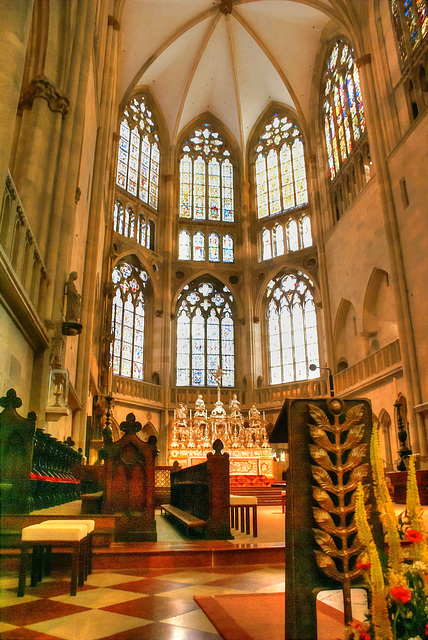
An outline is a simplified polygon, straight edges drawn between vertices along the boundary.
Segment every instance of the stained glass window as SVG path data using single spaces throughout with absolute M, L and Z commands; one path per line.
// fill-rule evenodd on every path
M 111 349 L 111 362 L 113 374 L 132 378 L 138 380 L 142 380 L 144 375 L 144 337 L 145 315 L 145 302 L 144 291 L 148 278 L 147 273 L 123 261 L 113 269 L 112 278 L 115 289 L 112 308 L 112 327 L 113 341 Z
M 316 377 L 317 373 L 309 370 L 309 364 L 319 365 L 316 312 L 313 296 L 313 284 L 302 272 L 296 272 L 278 277 L 269 283 L 266 296 L 267 304 L 268 348 L 269 356 L 270 378 L 271 385 Z
M 199 231 L 194 234 L 193 241 L 193 260 L 198 261 L 205 261 L 205 235 Z
M 262 254 L 263 260 L 271 259 L 272 257 L 272 250 L 271 235 L 270 230 L 266 229 L 264 229 L 262 233 Z
M 327 59 L 324 76 L 324 106 L 323 111 L 324 131 L 330 176 L 331 181 L 336 177 L 341 167 L 347 160 L 357 142 L 366 129 L 365 117 L 358 70 L 355 62 L 354 51 L 348 44 L 342 41 L 337 41 L 334 45 Z
M 297 224 L 295 220 L 291 220 L 287 225 L 286 231 L 287 233 L 287 247 L 290 252 L 299 250 L 299 238 Z
M 184 229 L 179 232 L 179 237 L 178 260 L 191 260 L 191 238 L 190 233 Z
M 280 256 L 284 254 L 284 234 L 282 225 L 275 225 L 273 230 L 274 234 L 274 240 L 275 256 Z
M 222 370 L 222 386 L 230 387 L 235 385 L 234 333 L 234 321 L 232 307 L 232 297 L 228 288 L 216 282 L 209 282 L 202 280 L 198 280 L 184 287 L 177 304 L 177 386 L 204 386 L 213 387 L 217 385 L 215 375 L 219 366 Z
M 151 110 L 148 108 L 146 99 L 142 97 L 131 99 L 124 111 L 123 118 L 120 125 L 120 134 L 116 178 L 117 185 L 150 206 L 154 209 L 158 209 L 159 162 L 160 164 L 159 138 Z
M 300 132 L 296 124 L 285 115 L 275 114 L 265 126 L 256 146 L 255 170 L 257 209 L 259 219 L 285 211 L 308 202 L 303 142 Z
M 124 209 L 123 205 L 120 200 L 116 200 L 114 205 L 113 224 L 114 231 L 123 234 L 124 224 Z
M 311 221 L 309 216 L 305 215 L 300 218 L 299 222 L 300 238 L 300 243 L 303 248 L 307 247 L 312 246 L 312 242 Z
M 209 261 L 214 262 L 220 262 L 220 235 L 215 232 L 209 233 Z
M 200 220 L 205 220 L 234 222 L 233 176 L 233 166 L 230 159 L 230 152 L 217 131 L 210 124 L 206 123 L 191 134 L 183 146 L 180 161 L 180 188 L 179 217 Z
M 223 236 L 223 262 L 228 263 L 234 263 L 234 241 L 232 235 L 227 234 Z
M 426 35 L 428 31 L 428 4 L 427 0 L 390 0 L 391 11 L 395 30 L 396 38 L 400 54 L 403 63 L 407 62 L 412 52 Z

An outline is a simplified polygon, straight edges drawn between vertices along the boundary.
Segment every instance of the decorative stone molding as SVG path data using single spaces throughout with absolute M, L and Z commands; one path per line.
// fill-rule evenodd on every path
M 120 24 L 118 20 L 111 15 L 108 15 L 108 25 L 114 27 L 112 28 L 116 31 L 119 31 L 120 29 Z
M 356 65 L 358 69 L 363 66 L 367 64 L 371 63 L 371 54 L 366 54 L 355 60 Z
M 76 205 L 78 204 L 82 193 L 80 187 L 77 187 L 75 192 L 75 196 L 74 201 Z
M 254 317 L 253 318 L 253 322 L 254 324 L 258 324 L 260 322 L 260 318 L 256 316 Z
M 53 112 L 61 112 L 63 120 L 65 118 L 68 112 L 69 100 L 66 96 L 61 96 L 50 81 L 44 76 L 40 75 L 33 80 L 22 90 L 18 106 L 18 114 L 21 115 L 24 109 L 32 109 L 33 103 L 36 98 L 42 98 L 47 101 L 49 109 Z
M 8 174 L 6 178 L 6 187 L 9 192 L 12 199 L 14 200 L 17 198 L 17 194 L 12 180 L 9 174 Z
M 243 327 L 245 324 L 245 319 L 243 316 L 242 318 L 238 318 L 239 325 L 240 323 Z
M 156 317 L 161 318 L 163 314 L 163 310 L 162 309 L 160 310 L 156 310 L 155 313 Z

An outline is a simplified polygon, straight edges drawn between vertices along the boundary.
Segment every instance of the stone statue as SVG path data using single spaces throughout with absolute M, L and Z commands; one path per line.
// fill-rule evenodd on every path
M 212 411 L 211 412 L 211 416 L 225 417 L 226 413 L 223 404 L 219 399 L 218 401 L 216 401 L 215 405 Z
M 234 394 L 232 399 L 230 402 L 229 406 L 230 412 L 232 416 L 241 416 L 240 407 L 240 403 L 237 398 L 237 394 Z
M 199 394 L 196 400 L 195 405 L 195 417 L 201 416 L 205 417 L 206 415 L 206 410 L 205 405 L 202 394 Z
M 74 283 L 78 276 L 77 272 L 73 271 L 69 275 L 66 285 L 66 292 L 67 299 L 66 312 L 66 316 L 65 321 L 78 323 L 80 318 L 81 308 L 81 295 L 78 293 Z
M 179 420 L 185 420 L 187 417 L 187 407 L 182 403 L 181 402 L 176 410 L 176 419 Z
M 253 403 L 254 404 L 250 407 L 249 414 L 249 419 L 252 420 L 258 421 L 260 418 L 260 413 L 257 408 L 255 404 Z

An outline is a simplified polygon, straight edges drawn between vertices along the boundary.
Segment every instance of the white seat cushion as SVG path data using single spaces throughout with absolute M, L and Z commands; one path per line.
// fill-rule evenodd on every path
M 233 506 L 246 506 L 255 505 L 258 503 L 257 498 L 256 496 L 242 496 L 230 495 L 230 505 Z
M 56 526 L 56 524 L 51 526 L 41 525 L 33 525 L 23 528 L 21 537 L 22 541 L 34 542 L 51 541 L 79 541 L 87 536 L 87 525 L 72 525 Z
M 53 524 L 60 526 L 61 525 L 83 525 L 87 526 L 88 533 L 90 533 L 94 530 L 95 526 L 95 521 L 91 520 L 82 519 L 68 520 L 64 520 L 50 520 L 40 523 L 41 525 L 46 526 Z

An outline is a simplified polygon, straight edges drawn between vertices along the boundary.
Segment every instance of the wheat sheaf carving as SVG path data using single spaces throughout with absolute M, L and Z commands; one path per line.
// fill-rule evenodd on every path
M 313 528 L 315 539 L 321 550 L 314 550 L 317 566 L 328 576 L 342 583 L 345 603 L 345 618 L 350 615 L 350 585 L 360 572 L 356 565 L 357 558 L 361 550 L 361 545 L 356 534 L 357 530 L 354 519 L 355 503 L 357 483 L 362 481 L 367 501 L 369 486 L 363 482 L 368 472 L 368 464 L 363 461 L 367 452 L 367 444 L 361 441 L 364 435 L 363 404 L 358 404 L 345 411 L 343 401 L 333 398 L 328 404 L 329 411 L 334 415 L 333 425 L 324 411 L 317 406 L 309 404 L 310 416 L 316 424 L 309 424 L 310 434 L 314 444 L 309 445 L 311 458 L 315 462 L 311 466 L 313 478 L 317 484 L 313 483 L 312 490 L 314 501 L 317 506 L 313 506 L 313 515 L 318 527 Z

